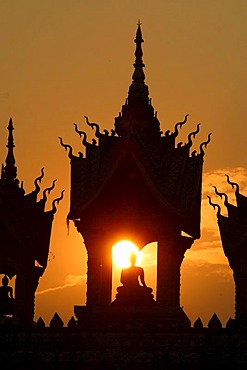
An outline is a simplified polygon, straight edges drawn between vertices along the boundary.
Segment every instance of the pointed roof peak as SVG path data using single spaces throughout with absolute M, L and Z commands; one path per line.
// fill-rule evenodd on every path
M 148 88 L 144 81 L 145 81 L 145 76 L 143 68 L 145 67 L 142 57 L 143 57 L 142 44 L 144 41 L 142 36 L 141 25 L 140 19 L 138 20 L 137 27 L 136 36 L 134 40 L 135 44 L 136 44 L 135 55 L 134 71 L 132 77 L 132 84 L 130 85 L 128 97 L 128 103 L 144 103 L 148 104 L 149 100 L 148 95 L 149 95 Z
M 143 63 L 142 56 L 143 56 L 142 47 L 141 45 L 144 41 L 142 37 L 141 26 L 140 28 L 141 24 L 139 20 L 137 25 L 138 25 L 136 33 L 136 37 L 134 41 L 136 44 L 135 57 L 135 61 L 134 65 L 135 69 L 132 78 L 133 78 L 133 82 L 144 82 L 145 78 L 145 73 L 144 75 L 143 67 L 145 67 L 145 64 Z
M 14 149 L 15 145 L 14 144 L 13 129 L 14 131 L 13 121 L 11 117 L 7 128 L 9 132 L 8 135 L 8 142 L 6 146 L 8 149 L 6 158 L 5 162 L 5 166 L 3 165 L 2 164 L 2 169 L 0 183 L 0 187 L 5 189 L 4 191 L 13 194 L 13 192 L 19 192 L 23 193 L 23 189 L 19 187 L 19 181 L 17 178 L 17 168 L 15 164 Z
M 12 118 L 11 119 L 10 117 L 8 126 L 7 128 L 9 132 L 8 137 L 8 142 L 6 146 L 8 149 L 8 151 L 6 159 L 6 167 L 4 167 L 9 169 L 9 172 L 13 178 L 13 180 L 16 176 L 16 170 L 15 163 L 14 152 L 13 150 L 15 146 L 14 144 L 13 131 L 14 130 Z

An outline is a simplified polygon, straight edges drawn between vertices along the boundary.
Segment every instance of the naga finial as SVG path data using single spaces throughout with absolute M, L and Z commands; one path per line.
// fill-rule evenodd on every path
M 55 213 L 57 209 L 56 208 L 56 204 L 60 204 L 58 203 L 63 199 L 63 195 L 65 190 L 62 190 L 61 195 L 60 197 L 53 200 L 52 203 L 52 209 L 51 211 L 53 215 Z
M 40 181 L 43 179 L 44 175 L 44 166 L 41 170 L 41 175 L 34 180 L 35 188 L 34 192 L 37 194 L 38 194 L 40 190 L 40 186 L 37 184 L 42 182 Z
M 81 138 L 82 134 L 86 134 L 84 132 L 79 130 L 78 127 L 78 126 L 75 122 L 74 124 L 76 133 L 78 133 Z
M 72 153 L 72 149 L 71 145 L 68 144 L 64 144 L 62 139 L 60 136 L 59 138 L 61 146 L 63 146 L 67 152 L 68 147 L 69 149 L 68 157 L 71 158 L 72 158 L 73 154 Z
M 221 200 L 223 196 L 225 199 L 224 203 L 227 207 L 228 203 L 229 205 L 228 198 L 227 194 L 218 191 L 216 186 L 213 186 L 213 187 L 215 190 L 216 195 L 220 196 Z
M 187 121 L 187 117 L 190 115 L 188 114 L 186 114 L 184 120 L 185 121 L 178 122 L 176 123 L 174 129 L 174 134 L 176 138 L 178 135 L 178 126 L 181 130 L 181 128 Z
M 57 180 L 55 179 L 52 184 L 51 187 L 49 187 L 45 189 L 44 188 L 43 195 L 43 201 L 46 201 L 47 199 L 47 193 L 50 194 L 51 190 L 53 190 L 55 188 L 55 184 Z
M 193 138 L 191 137 L 195 138 L 196 134 L 199 133 L 200 124 L 201 123 L 197 124 L 197 129 L 193 132 L 191 132 L 188 136 L 188 146 L 191 147 L 193 143 L 191 138 Z
M 213 203 L 210 196 L 207 196 L 209 200 L 209 203 L 214 209 L 217 208 L 217 216 L 219 216 L 221 211 L 221 209 L 219 205 L 215 203 Z
M 228 185 L 229 183 L 232 187 L 233 189 L 235 185 L 236 187 L 235 194 L 239 194 L 239 184 L 235 183 L 230 181 L 229 175 L 226 174 L 225 177 L 226 175 L 227 179 Z
M 209 132 L 207 141 L 204 142 L 200 144 L 200 154 L 204 156 L 205 152 L 204 153 L 203 147 L 205 147 L 205 149 L 210 142 L 211 132 L 210 134 Z
M 84 116 L 86 120 L 86 122 L 92 129 L 95 128 L 96 128 L 95 135 L 98 139 L 102 134 L 100 133 L 100 129 L 99 124 L 95 123 L 88 122 L 90 121 L 89 120 L 87 116 Z
M 78 127 L 76 123 L 74 123 L 75 129 L 75 131 L 79 134 L 80 138 L 83 134 L 83 138 L 82 143 L 85 147 L 86 146 L 90 144 L 87 142 L 87 134 L 83 131 L 78 130 Z

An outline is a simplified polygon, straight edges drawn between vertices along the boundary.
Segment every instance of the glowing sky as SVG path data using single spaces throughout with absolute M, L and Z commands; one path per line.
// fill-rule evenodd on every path
M 66 219 L 69 208 L 70 165 L 67 154 L 59 143 L 58 136 L 73 146 L 74 154 L 81 150 L 81 143 L 73 128 L 74 121 L 91 135 L 82 116 L 87 115 L 92 122 L 98 122 L 102 128 L 111 129 L 117 115 L 125 101 L 133 70 L 136 23 L 141 18 L 144 42 L 143 47 L 146 79 L 154 107 L 157 111 L 162 130 L 173 129 L 175 123 L 189 113 L 189 118 L 179 137 L 180 141 L 186 140 L 188 133 L 194 130 L 197 123 L 201 123 L 194 150 L 212 131 L 212 140 L 206 150 L 203 181 L 202 222 L 201 237 L 186 254 L 181 271 L 181 304 L 193 323 L 199 315 L 206 324 L 215 311 L 224 324 L 234 313 L 234 287 L 231 271 L 223 254 L 214 210 L 208 204 L 207 195 L 213 195 L 213 184 L 221 191 L 226 191 L 234 202 L 232 189 L 226 182 L 225 173 L 229 174 L 232 181 L 240 183 L 240 193 L 247 195 L 246 119 L 247 57 L 246 39 L 247 35 L 247 0 L 100 0 L 16 0 L 6 1 L 0 0 L 0 37 L 1 41 L 0 80 L 0 158 L 3 163 L 6 157 L 7 129 L 9 117 L 14 118 L 15 156 L 18 168 L 18 178 L 24 181 L 24 187 L 27 193 L 33 190 L 33 181 L 40 173 L 41 168 L 45 167 L 45 178 L 41 184 L 44 188 L 57 179 L 56 187 L 50 196 L 50 202 L 65 189 L 65 199 L 59 204 L 53 226 L 50 261 L 44 275 L 41 279 L 36 297 L 36 320 L 40 315 L 48 323 L 56 310 L 66 323 L 73 314 L 73 305 L 85 303 L 86 275 L 86 253 L 81 239 L 71 223 L 68 234 Z M 155 245 L 148 245 L 143 263 L 147 277 L 147 284 L 154 285 Z

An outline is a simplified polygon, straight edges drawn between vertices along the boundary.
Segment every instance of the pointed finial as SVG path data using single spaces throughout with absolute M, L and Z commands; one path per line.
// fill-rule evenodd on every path
M 6 146 L 8 149 L 8 153 L 6 159 L 6 164 L 11 166 L 15 164 L 15 160 L 13 152 L 13 148 L 15 147 L 14 143 L 13 134 L 13 130 L 14 130 L 12 118 L 10 118 L 8 127 L 7 128 L 9 132 L 8 139 L 8 143 Z
M 145 66 L 142 59 L 143 55 L 142 49 L 142 45 L 141 45 L 144 41 L 142 37 L 141 24 L 140 20 L 138 20 L 137 26 L 136 36 L 134 40 L 135 44 L 136 44 L 135 55 L 134 71 L 132 77 L 132 84 L 130 85 L 128 97 L 128 104 L 132 105 L 133 104 L 138 103 L 136 104 L 142 103 L 149 104 L 148 94 L 149 96 L 148 87 L 145 83 L 145 75 L 143 69 Z
M 8 149 L 7 155 L 5 160 L 6 166 L 3 167 L 2 176 L 7 180 L 13 180 L 15 179 L 17 174 L 17 170 L 15 165 L 14 150 L 13 150 L 15 146 L 14 143 L 13 134 L 13 130 L 14 130 L 12 118 L 10 118 L 9 123 L 7 128 L 9 132 L 8 137 L 8 142 L 6 146 Z
M 141 45 L 144 41 L 142 37 L 142 34 L 140 24 L 141 26 L 140 20 L 138 20 L 138 26 L 136 34 L 136 37 L 134 41 L 136 44 L 135 57 L 135 61 L 134 65 L 135 69 L 132 78 L 134 83 L 135 82 L 144 82 L 145 78 L 145 75 L 143 71 L 143 67 L 145 67 L 144 62 L 143 64 L 142 58 L 143 54 Z

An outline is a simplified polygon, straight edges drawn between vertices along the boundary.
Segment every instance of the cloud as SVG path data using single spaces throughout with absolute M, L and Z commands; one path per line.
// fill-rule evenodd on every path
M 211 263 L 207 261 L 203 260 L 198 260 L 194 261 L 190 260 L 187 260 L 185 264 L 183 266 L 183 272 L 189 272 L 194 278 L 199 277 L 210 277 L 211 279 L 223 282 L 232 282 L 233 276 L 233 274 L 231 269 L 228 264 L 220 263 Z
M 45 294 L 47 293 L 65 289 L 65 288 L 75 286 L 82 285 L 86 279 L 86 275 L 74 275 L 70 274 L 66 276 L 65 281 L 63 285 L 45 289 L 41 291 L 37 291 L 36 294 L 37 295 Z

